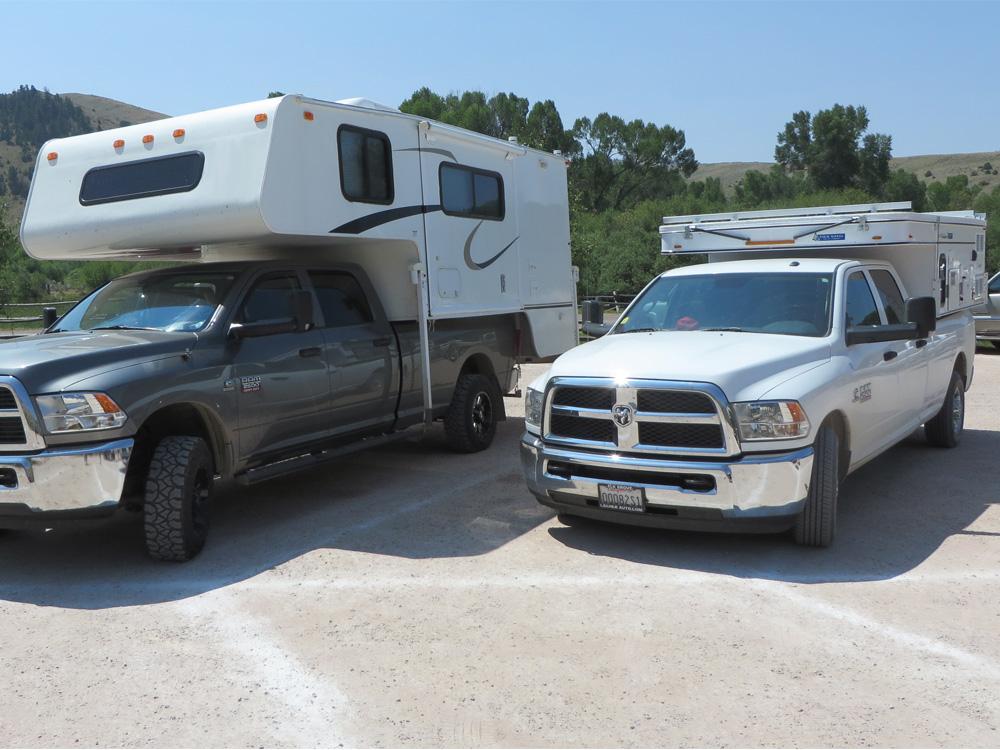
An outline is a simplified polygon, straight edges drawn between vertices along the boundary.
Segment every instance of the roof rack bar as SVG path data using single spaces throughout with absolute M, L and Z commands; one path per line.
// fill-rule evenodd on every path
M 912 211 L 911 202 L 907 201 L 861 204 L 822 207 L 731 212 L 695 215 L 665 216 L 662 223 L 666 225 L 684 225 L 709 222 L 739 221 L 761 219 L 817 216 L 828 216 L 844 214 L 869 214 L 883 212 L 898 212 Z

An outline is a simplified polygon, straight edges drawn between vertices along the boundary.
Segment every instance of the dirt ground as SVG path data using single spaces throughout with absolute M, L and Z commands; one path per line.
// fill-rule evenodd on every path
M 189 565 L 156 564 L 144 557 L 140 524 L 132 516 L 51 531 L 7 533 L 0 547 L 0 746 L 428 745 L 467 746 L 765 745 L 999 746 L 1000 725 L 1000 352 L 984 348 L 978 354 L 963 443 L 954 451 L 931 449 L 916 435 L 850 477 L 843 488 L 838 541 L 830 550 L 797 549 L 786 536 L 711 535 L 634 529 L 589 522 L 561 524 L 524 489 L 518 462 L 521 404 L 514 399 L 493 448 L 474 457 L 444 451 L 440 433 L 345 458 L 322 469 L 249 489 L 229 488 L 220 494 L 209 547 Z

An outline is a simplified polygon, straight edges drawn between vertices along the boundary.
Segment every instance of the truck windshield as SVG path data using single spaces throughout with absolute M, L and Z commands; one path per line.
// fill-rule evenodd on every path
M 827 334 L 830 328 L 833 279 L 830 274 L 787 273 L 777 272 L 691 275 L 660 277 L 640 295 L 614 330 L 616 334 L 650 330 L 691 331 L 699 330 L 734 331 L 820 337 Z
M 148 276 L 128 277 L 112 281 L 87 297 L 65 315 L 51 332 L 111 329 L 142 329 L 168 331 L 198 331 L 205 327 L 234 281 L 235 275 L 218 273 L 196 273 L 187 271 L 172 274 L 164 273 Z

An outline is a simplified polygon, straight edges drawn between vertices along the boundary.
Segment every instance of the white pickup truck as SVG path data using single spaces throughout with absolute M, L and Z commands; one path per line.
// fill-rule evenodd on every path
M 962 436 L 965 392 L 972 381 L 975 343 L 971 307 L 981 303 L 984 277 L 983 218 L 971 214 L 917 215 L 906 205 L 886 204 L 706 217 L 671 217 L 661 229 L 665 251 L 708 252 L 714 262 L 677 268 L 654 279 L 624 312 L 606 336 L 565 353 L 527 389 L 521 456 L 527 485 L 540 502 L 563 513 L 639 525 L 706 530 L 784 531 L 792 528 L 799 544 L 827 547 L 835 536 L 839 484 L 843 478 L 923 425 L 931 445 L 953 448 Z

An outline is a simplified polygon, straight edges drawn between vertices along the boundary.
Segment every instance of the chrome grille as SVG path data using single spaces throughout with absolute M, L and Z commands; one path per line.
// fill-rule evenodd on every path
M 730 455 L 739 452 L 739 447 L 728 416 L 728 403 L 720 390 L 710 384 L 637 380 L 622 382 L 606 380 L 558 377 L 553 379 L 547 392 L 544 428 L 545 439 L 572 445 L 615 448 L 622 451 L 703 455 Z
M 0 451 L 8 451 L 26 449 L 31 450 L 42 449 L 44 445 L 29 396 L 18 380 L 9 376 L 0 376 Z

